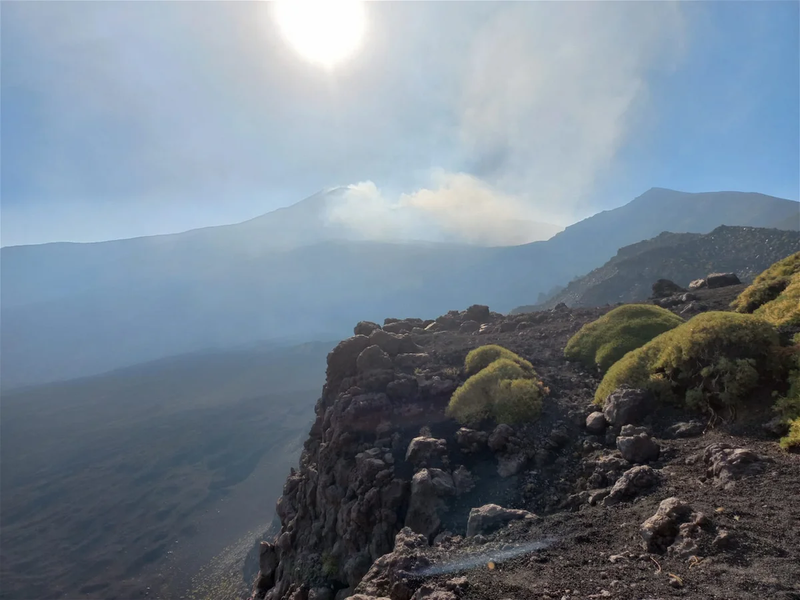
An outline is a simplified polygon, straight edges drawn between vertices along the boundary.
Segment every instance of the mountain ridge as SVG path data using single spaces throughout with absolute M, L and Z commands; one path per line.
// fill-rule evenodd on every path
M 205 348 L 223 348 L 249 342 L 285 337 L 297 340 L 339 338 L 354 320 L 406 313 L 434 316 L 456 306 L 480 302 L 503 312 L 535 300 L 538 294 L 599 267 L 622 247 L 676 227 L 703 233 L 723 224 L 751 226 L 794 217 L 800 205 L 794 201 L 743 193 L 729 197 L 723 193 L 701 194 L 702 203 L 693 194 L 656 190 L 637 201 L 575 223 L 550 239 L 520 246 L 484 247 L 447 244 L 394 243 L 319 239 L 292 247 L 277 248 L 256 231 L 245 235 L 226 227 L 163 238 L 140 238 L 104 243 L 14 247 L 0 249 L 2 272 L 3 384 L 5 388 L 98 373 L 131 364 Z M 287 230 L 284 240 L 295 234 Z

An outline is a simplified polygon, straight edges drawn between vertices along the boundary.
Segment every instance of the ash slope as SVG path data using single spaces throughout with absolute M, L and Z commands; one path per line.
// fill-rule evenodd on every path
M 706 234 L 664 232 L 654 238 L 621 248 L 614 257 L 601 267 L 571 282 L 562 290 L 538 305 L 518 307 L 511 312 L 517 313 L 548 309 L 562 302 L 573 307 L 599 306 L 605 304 L 641 302 L 649 298 L 652 283 L 663 277 L 684 286 L 694 279 L 713 272 L 736 272 L 742 281 L 750 281 L 773 263 L 800 250 L 800 232 L 775 229 L 721 226 Z
M 694 425 L 689 437 L 676 438 L 670 427 L 698 416 L 661 409 L 643 421 L 663 449 L 658 459 L 649 465 L 655 474 L 649 486 L 632 487 L 632 495 L 603 507 L 603 496 L 633 468 L 613 448 L 614 436 L 590 435 L 584 427 L 598 379 L 563 357 L 563 346 L 577 328 L 605 313 L 609 308 L 565 309 L 506 317 L 472 308 L 473 314 L 452 313 L 440 319 L 444 332 L 395 336 L 380 332 L 345 340 L 329 355 L 327 381 L 299 467 L 287 481 L 277 508 L 282 524 L 280 534 L 261 545 L 261 569 L 252 597 L 278 599 L 502 600 L 512 598 L 737 598 L 772 597 L 787 600 L 800 597 L 800 551 L 796 542 L 800 533 L 800 457 L 781 453 L 757 425 L 771 414 L 752 415 L 747 427 Z M 463 431 L 443 414 L 450 394 L 464 378 L 461 367 L 469 349 L 487 343 L 500 343 L 531 361 L 551 391 L 539 422 L 512 430 Z M 638 527 L 669 497 L 678 497 L 694 521 L 685 527 L 690 557 L 677 548 L 661 554 L 644 552 Z M 466 537 L 469 510 L 490 503 L 538 514 L 492 533 Z M 720 480 L 715 457 L 720 443 L 744 449 L 753 467 Z M 705 306 L 725 307 L 740 290 L 740 286 L 698 292 Z M 360 352 L 374 342 L 390 356 L 374 351 L 371 361 L 355 361 Z M 467 320 L 488 323 L 481 333 L 459 333 Z M 396 331 L 416 323 L 387 326 Z

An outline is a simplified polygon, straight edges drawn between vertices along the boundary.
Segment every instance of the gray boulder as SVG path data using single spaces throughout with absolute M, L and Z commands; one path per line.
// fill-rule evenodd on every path
M 440 513 L 447 509 L 442 497 L 455 495 L 456 491 L 452 476 L 439 469 L 423 469 L 413 476 L 408 512 L 406 516 L 405 525 L 415 532 L 424 536 L 429 539 L 438 531 L 441 525 Z
M 734 448 L 724 443 L 715 443 L 706 448 L 703 455 L 704 462 L 707 466 L 707 475 L 715 480 L 715 485 L 729 489 L 733 487 L 735 480 L 745 476 L 761 473 L 765 467 L 765 463 L 769 461 L 769 457 L 763 457 L 748 449 L 740 448 Z
M 688 287 L 690 290 L 695 290 L 702 289 L 707 287 L 706 280 L 704 279 L 697 279 L 690 282 L 690 283 Z
M 491 533 L 505 526 L 512 521 L 519 520 L 531 520 L 537 518 L 534 514 L 524 510 L 508 509 L 495 504 L 489 504 L 476 508 L 472 508 L 469 515 L 467 527 L 467 537 L 471 537 Z
M 651 397 L 649 393 L 644 390 L 625 387 L 621 387 L 610 394 L 606 399 L 603 405 L 603 413 L 607 421 L 613 425 L 620 427 L 627 424 L 635 424 L 641 421 L 649 412 L 651 401 Z
M 426 353 L 401 353 L 396 355 L 394 362 L 395 366 L 402 369 L 412 369 L 420 367 L 426 364 L 430 360 L 430 356 Z
M 491 450 L 495 452 L 500 452 L 506 450 L 514 435 L 514 431 L 512 427 L 506 424 L 499 424 L 488 438 L 488 444 Z
M 383 350 L 391 356 L 395 356 L 401 353 L 418 353 L 422 349 L 407 335 L 396 334 L 383 330 L 379 329 L 373 331 L 368 338 L 369 345 L 377 345 Z
M 595 411 L 588 416 L 585 423 L 587 431 L 593 434 L 602 434 L 605 430 L 607 423 L 603 412 Z
M 644 542 L 645 549 L 649 552 L 663 554 L 668 550 L 672 553 L 684 556 L 691 554 L 697 547 L 693 539 L 699 528 L 708 525 L 708 519 L 701 513 L 694 512 L 692 507 L 675 497 L 665 499 L 661 502 L 655 514 L 646 520 L 640 527 L 640 534 Z

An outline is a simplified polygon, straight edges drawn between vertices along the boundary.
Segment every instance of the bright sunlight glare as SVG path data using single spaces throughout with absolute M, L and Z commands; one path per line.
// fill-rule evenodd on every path
M 306 60 L 329 68 L 350 56 L 359 47 L 366 27 L 365 7 L 363 1 L 349 0 L 279 0 L 274 5 L 276 19 L 285 38 Z

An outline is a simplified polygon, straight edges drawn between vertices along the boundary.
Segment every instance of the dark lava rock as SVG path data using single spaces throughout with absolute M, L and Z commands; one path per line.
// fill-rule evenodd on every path
M 388 354 L 376 345 L 372 345 L 363 350 L 357 358 L 357 367 L 359 371 L 364 372 L 378 370 L 390 370 L 394 367 L 392 361 Z
M 707 466 L 707 475 L 715 479 L 715 485 L 729 489 L 734 486 L 734 481 L 744 476 L 756 474 L 762 472 L 768 459 L 760 456 L 751 450 L 742 448 L 732 448 L 729 444 L 715 443 L 706 448 L 703 455 L 703 460 Z
M 471 306 L 466 310 L 465 319 L 475 321 L 479 323 L 484 323 L 490 320 L 491 316 L 490 311 L 488 306 L 475 304 Z
M 711 273 L 706 278 L 706 284 L 708 288 L 712 289 L 741 284 L 741 282 L 735 273 Z
M 471 508 L 467 526 L 467 537 L 471 537 L 479 534 L 487 534 L 507 525 L 510 521 L 534 519 L 537 517 L 529 511 L 504 508 L 495 504 L 489 504 L 476 508 Z
M 629 436 L 619 436 L 616 441 L 617 447 L 625 460 L 632 463 L 646 463 L 657 459 L 660 453 L 660 447 L 650 436 L 645 433 L 639 433 Z
M 376 323 L 368 321 L 361 321 L 354 327 L 354 335 L 360 335 L 369 336 L 373 331 L 377 329 L 381 329 L 380 325 Z
M 652 286 L 652 298 L 656 299 L 670 296 L 681 293 L 686 292 L 684 288 L 667 279 L 658 279 Z

